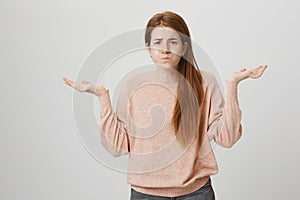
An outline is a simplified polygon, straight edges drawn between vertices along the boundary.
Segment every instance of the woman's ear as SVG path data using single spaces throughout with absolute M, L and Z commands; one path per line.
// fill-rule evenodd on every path
M 184 42 L 183 50 L 182 53 L 182 57 L 186 52 L 188 47 L 188 43 L 186 42 Z
M 150 47 L 148 43 L 146 43 L 146 48 L 150 55 Z

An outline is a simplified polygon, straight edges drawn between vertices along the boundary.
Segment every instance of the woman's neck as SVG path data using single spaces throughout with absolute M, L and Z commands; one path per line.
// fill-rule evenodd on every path
M 178 80 L 179 73 L 176 68 L 162 66 L 160 65 L 156 65 L 157 67 L 155 71 L 153 72 L 155 72 L 155 76 L 160 79 L 166 81 L 173 81 Z

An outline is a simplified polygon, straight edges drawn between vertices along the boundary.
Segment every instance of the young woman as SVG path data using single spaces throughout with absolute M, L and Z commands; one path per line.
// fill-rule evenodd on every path
M 215 77 L 210 73 L 199 69 L 194 58 L 189 30 L 182 17 L 173 12 L 167 11 L 162 13 L 155 14 L 148 22 L 145 34 L 145 45 L 154 63 L 158 67 L 154 70 L 138 73 L 129 77 L 124 84 L 120 95 L 116 112 L 113 111 L 110 99 L 109 90 L 102 85 L 95 86 L 85 80 L 78 84 L 64 77 L 65 83 L 79 91 L 92 93 L 99 97 L 100 107 L 100 119 L 98 124 L 101 131 L 101 144 L 114 156 L 129 154 L 128 173 L 127 180 L 131 187 L 131 200 L 140 199 L 158 200 L 169 199 L 207 199 L 211 200 L 215 198 L 210 176 L 218 172 L 217 162 L 209 142 L 213 140 L 222 147 L 229 148 L 239 140 L 242 134 L 241 115 L 237 94 L 237 87 L 240 81 L 248 78 L 259 79 L 268 65 L 261 66 L 248 70 L 244 68 L 237 72 L 231 73 L 226 80 L 226 99 L 224 100 Z

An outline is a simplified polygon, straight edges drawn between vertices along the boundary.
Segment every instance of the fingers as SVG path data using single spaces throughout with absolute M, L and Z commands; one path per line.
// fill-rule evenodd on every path
M 96 86 L 85 80 L 82 80 L 81 83 L 77 83 L 65 77 L 63 79 L 65 83 L 66 84 L 81 92 L 87 92 L 92 93 L 94 94 L 97 88 L 96 87 Z M 101 86 L 101 84 L 99 88 L 103 87 Z
M 264 71 L 267 67 L 267 65 L 263 65 L 258 67 L 254 70 L 257 71 L 259 73 L 263 73 Z
M 68 80 L 65 76 L 63 79 L 65 83 L 69 83 L 69 78 Z
M 257 78 L 261 77 L 263 73 L 268 66 L 266 65 L 262 65 L 256 68 L 251 70 L 252 72 L 251 78 Z
M 68 79 L 64 77 L 63 79 L 64 81 L 67 85 L 71 85 L 71 81 Z
M 245 67 L 240 70 L 241 71 L 235 72 L 235 76 L 239 76 L 240 77 L 240 81 L 241 80 L 251 77 L 249 78 L 254 78 L 254 79 L 258 78 L 263 75 L 264 70 L 269 66 L 265 65 L 261 65 L 259 66 L 249 70 L 245 68 Z
M 82 83 L 89 84 L 89 82 L 85 80 L 82 80 Z
M 257 67 L 250 70 L 249 71 L 259 70 L 263 69 L 264 70 L 269 66 L 266 65 L 261 65 Z M 241 69 L 240 72 L 243 72 L 248 70 L 245 68 Z
M 72 83 L 72 81 L 65 77 L 62 79 L 67 83 Z
M 264 71 L 267 67 L 267 65 L 262 65 L 260 66 L 259 66 L 255 68 L 251 69 L 251 71 L 256 72 Z
M 264 68 L 263 71 L 269 66 L 265 65 L 264 64 Z
M 253 69 L 254 70 L 266 69 L 267 67 L 267 65 L 261 65 Z
M 75 83 L 67 78 L 63 78 L 64 81 L 66 82 L 64 83 L 74 88 L 76 87 Z
M 264 65 L 261 71 L 261 75 L 263 73 L 268 66 L 266 65 Z

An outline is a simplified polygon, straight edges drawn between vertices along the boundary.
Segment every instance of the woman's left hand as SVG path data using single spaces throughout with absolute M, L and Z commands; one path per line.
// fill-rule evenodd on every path
M 233 81 L 237 83 L 238 83 L 242 80 L 249 78 L 257 79 L 257 78 L 261 77 L 264 71 L 268 66 L 266 65 L 262 65 L 250 70 L 248 70 L 245 68 L 244 68 L 238 72 L 234 72 L 231 74 L 230 75 L 227 80 L 229 81 Z

